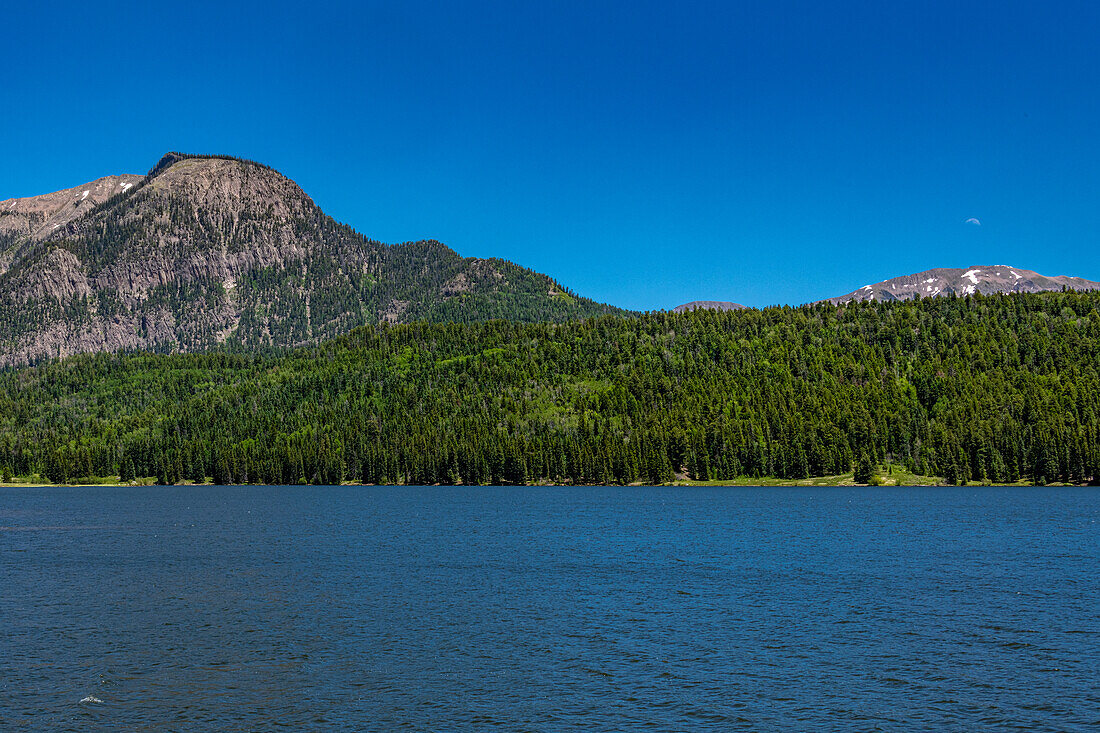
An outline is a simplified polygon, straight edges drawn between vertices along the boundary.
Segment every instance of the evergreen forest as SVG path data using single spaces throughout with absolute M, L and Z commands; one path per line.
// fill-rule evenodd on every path
M 888 462 L 951 482 L 1094 482 L 1100 458 L 1100 293 L 1048 292 L 726 311 L 656 312 L 627 317 L 610 315 L 560 323 L 412 323 L 363 327 L 312 347 L 293 350 L 88 354 L 0 372 L 0 466 L 6 478 L 39 474 L 56 483 L 156 477 L 157 482 L 443 484 L 622 484 L 763 477 L 795 478 L 834 475 Z

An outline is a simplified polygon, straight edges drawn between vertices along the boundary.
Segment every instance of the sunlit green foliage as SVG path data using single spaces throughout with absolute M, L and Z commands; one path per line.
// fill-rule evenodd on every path
M 583 483 L 666 482 L 681 474 L 700 480 L 746 476 L 802 477 L 838 474 L 892 460 L 916 474 L 942 476 L 951 481 L 1091 481 L 1100 459 L 1100 294 L 1047 293 L 793 308 L 598 318 L 559 324 L 455 323 L 370 327 L 296 352 L 90 355 L 0 374 L 0 467 L 20 476 L 37 470 L 58 481 L 84 476 L 156 476 L 163 481 L 214 479 L 219 482 L 518 483 L 544 481 Z

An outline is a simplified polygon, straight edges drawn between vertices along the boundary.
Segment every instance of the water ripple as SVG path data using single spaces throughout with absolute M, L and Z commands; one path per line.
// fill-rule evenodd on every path
M 101 489 L 10 489 L 0 492 L 0 613 L 6 632 L 0 639 L 0 730 L 470 730 L 542 731 L 703 730 L 1096 730 L 1100 668 L 1100 494 L 1091 489 L 536 489 L 209 487 Z

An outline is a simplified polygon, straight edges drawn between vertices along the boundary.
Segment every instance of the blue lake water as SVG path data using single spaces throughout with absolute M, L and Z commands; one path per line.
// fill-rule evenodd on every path
M 1096 730 L 1100 728 L 1100 496 L 1096 489 L 625 488 L 183 487 L 173 488 L 0 489 L 0 730 L 487 730 L 530 731 L 607 730 Z

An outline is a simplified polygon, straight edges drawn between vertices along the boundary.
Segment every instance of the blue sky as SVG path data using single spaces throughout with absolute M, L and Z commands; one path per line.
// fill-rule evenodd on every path
M 735 300 L 752 305 L 798 303 L 844 293 L 870 282 L 933 267 L 999 264 L 1100 279 L 1100 2 L 615 2 L 410 2 L 397 3 L 94 3 L 12 4 L 0 16 L 0 65 L 5 112 L 0 116 L 0 198 L 44 193 L 116 172 L 145 172 L 167 150 L 227 153 L 264 161 L 297 181 L 329 214 L 382 241 L 437 238 L 467 256 L 501 256 L 553 276 L 583 295 L 634 309 L 664 308 L 695 299 Z

